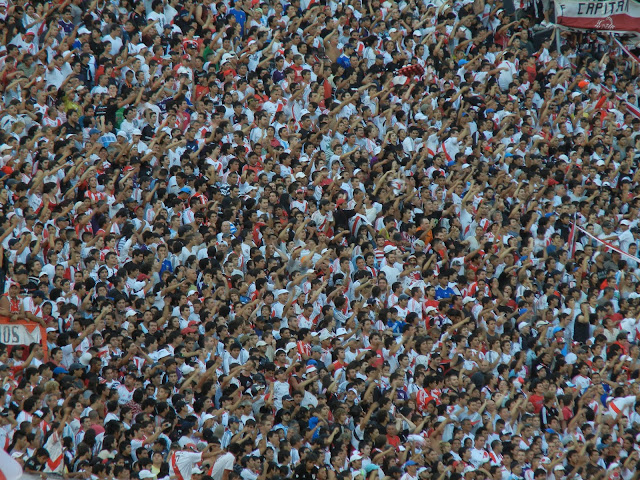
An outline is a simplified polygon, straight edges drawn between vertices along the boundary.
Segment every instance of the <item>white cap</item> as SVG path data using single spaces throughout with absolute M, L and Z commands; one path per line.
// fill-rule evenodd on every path
M 85 353 L 81 355 L 79 359 L 79 363 L 85 366 L 88 366 L 92 358 L 92 357 L 91 353 L 87 352 L 85 352 Z
M 209 413 L 204 413 L 201 418 L 201 422 L 204 424 L 207 420 L 214 419 L 215 417 L 215 416 Z
M 397 250 L 397 247 L 396 247 L 392 245 L 388 245 L 383 248 L 384 253 L 388 253 L 392 251 Z
M 223 55 L 221 59 L 221 64 L 223 64 L 229 60 L 230 59 L 235 57 L 235 55 L 230 53 L 227 53 Z
M 331 335 L 327 329 L 323 329 L 319 332 L 318 339 L 321 341 L 327 340 L 327 339 L 331 338 Z

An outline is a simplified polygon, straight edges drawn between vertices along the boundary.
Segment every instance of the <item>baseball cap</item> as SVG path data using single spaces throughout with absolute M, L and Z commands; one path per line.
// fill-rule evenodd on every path
M 355 461 L 360 460 L 363 458 L 361 454 L 357 451 L 355 451 L 351 456 L 349 460 L 350 462 L 354 462 Z

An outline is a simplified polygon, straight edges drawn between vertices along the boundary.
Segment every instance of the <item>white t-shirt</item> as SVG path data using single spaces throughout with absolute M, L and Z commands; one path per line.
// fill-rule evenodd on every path
M 234 455 L 230 453 L 226 453 L 217 459 L 212 468 L 210 474 L 214 480 L 221 480 L 225 470 L 232 471 L 235 461 Z M 191 480 L 189 475 L 189 479 L 185 477 L 184 480 Z
M 277 381 L 273 383 L 274 406 L 278 409 L 282 409 L 282 398 L 290 393 L 290 387 L 289 383 Z

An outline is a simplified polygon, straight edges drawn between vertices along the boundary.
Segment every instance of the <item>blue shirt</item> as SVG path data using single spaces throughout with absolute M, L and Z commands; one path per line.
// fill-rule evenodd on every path
M 336 61 L 336 63 L 346 69 L 350 67 L 351 65 L 349 57 L 345 56 L 347 55 L 342 54 Z
M 391 320 L 389 320 L 387 324 L 387 326 L 391 328 L 393 332 L 393 333 L 400 334 L 402 333 L 402 328 L 406 323 L 400 320 L 395 321 Z
M 450 287 L 443 288 L 439 286 L 437 286 L 435 290 L 435 296 L 436 300 L 439 300 L 445 298 L 451 298 L 454 294 L 455 296 L 455 291 Z
M 244 35 L 244 28 L 246 23 L 246 19 L 247 19 L 246 15 L 242 10 L 238 10 L 234 8 L 229 10 L 229 13 L 234 15 L 234 16 L 241 27 L 241 35 Z
M 103 145 L 106 148 L 108 148 L 110 144 L 116 142 L 117 140 L 116 136 L 112 133 L 107 133 L 100 137 L 99 140 Z

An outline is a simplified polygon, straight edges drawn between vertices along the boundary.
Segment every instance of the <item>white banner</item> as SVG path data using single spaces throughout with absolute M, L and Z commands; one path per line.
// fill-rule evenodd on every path
M 62 474 L 64 471 L 64 451 L 61 439 L 57 431 L 54 431 L 49 437 L 43 447 L 49 452 L 50 458 L 46 461 L 45 472 L 57 473 Z
M 624 251 L 608 242 L 605 241 L 591 234 L 586 230 L 576 225 L 576 229 L 578 230 L 598 243 L 602 245 L 611 250 L 618 252 L 621 256 L 635 261 L 636 262 L 640 263 L 640 258 L 634 256 Z
M 23 471 L 21 465 L 4 450 L 5 449 L 0 448 L 0 478 L 3 478 L 5 480 L 17 480 L 21 478 Z
M 0 323 L 0 343 L 7 345 L 29 345 L 33 343 L 40 343 L 42 339 L 41 330 L 38 325 L 30 325 L 22 323 Z
M 616 32 L 640 32 L 640 2 L 635 0 L 556 0 L 555 5 L 556 20 L 559 25 L 571 28 L 587 30 L 594 30 Z

